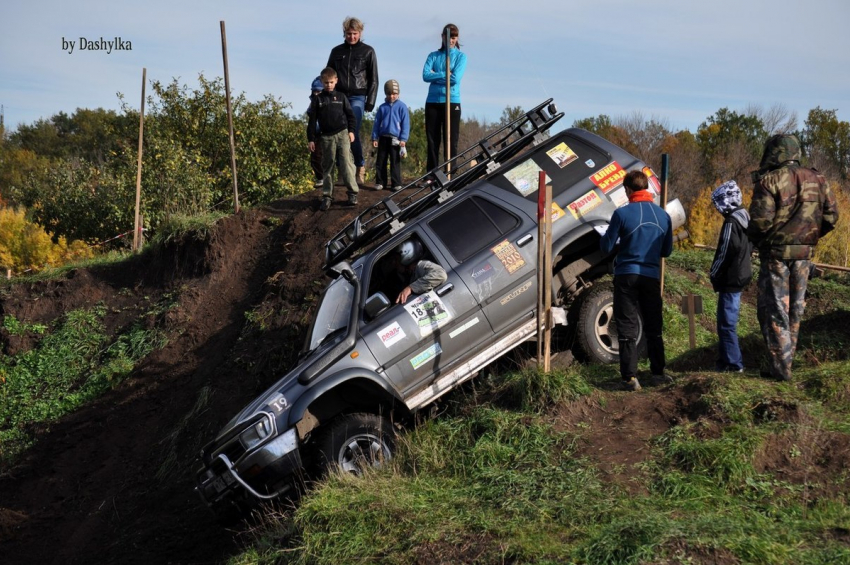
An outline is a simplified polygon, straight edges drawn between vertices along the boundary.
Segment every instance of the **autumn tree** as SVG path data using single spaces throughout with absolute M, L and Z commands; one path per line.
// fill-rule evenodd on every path
M 850 123 L 838 120 L 836 110 L 825 110 L 818 107 L 810 110 L 800 137 L 803 148 L 812 165 L 824 172 L 829 173 L 846 180 L 850 171 Z
M 697 131 L 696 138 L 703 157 L 703 169 L 707 179 L 714 183 L 734 179 L 740 183 L 758 165 L 767 133 L 761 120 L 756 116 L 738 113 L 727 108 L 722 108 L 700 125 Z

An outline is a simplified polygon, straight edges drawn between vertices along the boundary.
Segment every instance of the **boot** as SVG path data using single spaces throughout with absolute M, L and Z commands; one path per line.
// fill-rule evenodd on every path
M 359 166 L 361 167 L 357 167 L 356 176 L 356 180 L 358 184 L 365 184 L 365 166 Z

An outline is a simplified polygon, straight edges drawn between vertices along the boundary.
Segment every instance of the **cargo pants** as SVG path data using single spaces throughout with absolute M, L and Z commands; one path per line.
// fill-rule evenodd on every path
M 758 318 L 767 349 L 768 366 L 772 377 L 780 380 L 791 381 L 791 367 L 796 348 L 800 324 L 805 308 L 805 296 L 811 265 L 810 260 L 785 260 L 762 257 L 758 280 L 758 291 L 757 310 Z

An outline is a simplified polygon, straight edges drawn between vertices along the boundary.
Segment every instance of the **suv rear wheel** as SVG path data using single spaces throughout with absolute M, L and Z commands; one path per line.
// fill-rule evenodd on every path
M 581 303 L 576 324 L 576 339 L 575 344 L 581 357 L 589 361 L 608 364 L 619 362 L 619 349 L 618 334 L 613 314 L 613 283 L 603 283 L 594 287 L 584 298 Z M 641 322 L 639 328 L 637 351 L 643 356 L 645 349 L 645 338 Z
M 336 418 L 317 440 L 316 447 L 318 451 L 319 464 L 323 471 L 335 468 L 360 476 L 367 467 L 378 467 L 391 458 L 395 446 L 393 429 L 388 419 L 374 414 L 356 413 L 343 415 Z

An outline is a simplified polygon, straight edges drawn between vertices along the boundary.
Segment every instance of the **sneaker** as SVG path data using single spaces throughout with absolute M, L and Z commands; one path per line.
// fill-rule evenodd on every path
M 349 206 L 355 206 L 357 203 L 357 194 L 352 193 L 348 195 L 348 200 L 347 202 Z
M 657 386 L 673 383 L 673 378 L 666 374 L 662 374 L 658 375 L 653 375 L 649 378 L 652 385 Z
M 364 184 L 365 182 L 365 167 L 361 166 L 362 167 L 357 167 L 356 175 L 356 179 L 358 184 Z
M 637 391 L 641 390 L 641 385 L 636 377 L 632 377 L 627 381 L 623 381 L 622 385 L 624 390 L 631 391 Z
M 319 208 L 320 211 L 325 211 L 329 209 L 332 201 L 330 197 L 326 196 L 322 198 Z
M 401 190 L 402 188 L 402 186 L 393 186 L 389 189 L 393 192 L 397 192 Z
M 313 188 L 319 188 L 323 187 L 323 179 L 316 179 L 313 186 L 315 187 Z
M 382 184 L 375 184 L 375 190 L 379 191 L 384 189 L 382 188 L 384 188 Z

